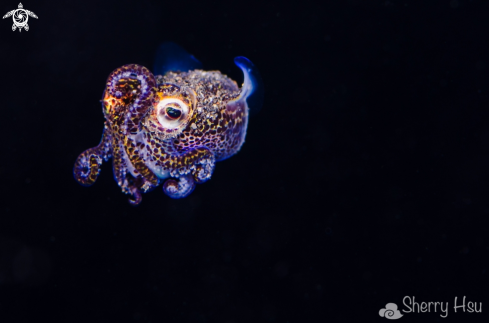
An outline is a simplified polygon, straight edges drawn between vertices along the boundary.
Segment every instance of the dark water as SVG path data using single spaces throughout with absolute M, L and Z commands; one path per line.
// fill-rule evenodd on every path
M 0 104 L 2 133 L 0 167 L 0 322 L 223 322 L 387 322 L 378 313 L 388 303 L 395 303 L 403 310 L 406 295 L 418 302 L 448 302 L 448 318 L 442 318 L 440 309 L 426 313 L 404 313 L 401 322 L 487 322 L 489 301 L 489 70 L 488 1 L 389 1 L 211 2 L 141 1 L 23 1 L 24 8 L 33 11 L 39 18 L 29 18 L 30 31 L 11 32 L 12 18 L 2 20 L 0 26 Z M 246 142 L 239 154 L 218 164 L 212 178 L 183 200 L 171 200 L 159 189 L 144 195 L 141 206 L 131 207 L 113 179 L 110 163 L 104 165 L 97 183 L 88 189 L 77 184 L 72 175 L 73 163 L 80 152 L 99 143 L 104 121 L 99 101 L 109 72 L 124 64 L 135 63 L 151 67 L 156 49 L 162 41 L 174 41 L 196 56 L 207 69 L 217 69 L 240 81 L 241 75 L 232 58 L 245 55 L 259 68 L 265 84 L 265 106 L 250 122 Z M 454 312 L 455 296 L 459 306 L 466 295 L 466 302 L 482 303 L 482 313 Z M 3 14 L 18 7 L 15 1 L 3 1 L 0 6 Z

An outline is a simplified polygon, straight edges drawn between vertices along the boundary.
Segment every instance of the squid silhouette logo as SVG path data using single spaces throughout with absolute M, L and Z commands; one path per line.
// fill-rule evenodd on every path
M 393 320 L 401 318 L 403 316 L 398 309 L 398 306 L 394 303 L 387 303 L 385 307 L 379 311 L 379 315 L 388 319 Z
M 31 11 L 23 9 L 23 7 L 22 3 L 19 3 L 18 8 L 11 11 L 4 15 L 3 19 L 10 17 L 12 15 L 14 24 L 12 25 L 12 29 L 14 32 L 17 28 L 18 29 L 20 33 L 23 27 L 27 32 L 29 29 L 29 27 L 27 23 L 29 15 L 30 16 L 37 19 L 38 19 L 37 15 L 36 15 Z

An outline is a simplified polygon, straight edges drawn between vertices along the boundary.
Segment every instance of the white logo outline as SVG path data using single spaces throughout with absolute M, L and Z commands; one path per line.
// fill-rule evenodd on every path
M 14 31 L 18 28 L 20 33 L 22 29 L 23 27 L 27 32 L 29 29 L 29 27 L 27 23 L 29 15 L 30 16 L 37 19 L 38 19 L 38 16 L 36 15 L 31 11 L 23 9 L 23 7 L 22 3 L 19 3 L 18 8 L 11 11 L 4 15 L 2 19 L 8 18 L 8 17 L 12 16 L 14 24 L 12 26 L 12 31 Z

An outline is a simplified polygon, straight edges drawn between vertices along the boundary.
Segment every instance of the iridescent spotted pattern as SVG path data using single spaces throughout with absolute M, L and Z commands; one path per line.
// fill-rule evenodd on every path
M 141 201 L 141 194 L 153 189 L 163 182 L 163 191 L 172 198 L 182 198 L 187 196 L 193 191 L 196 183 L 202 183 L 210 179 L 217 161 L 223 160 L 237 153 L 244 142 L 247 130 L 249 111 L 259 109 L 262 100 L 251 103 L 250 98 L 263 96 L 262 84 L 258 74 L 252 63 L 244 57 L 237 57 L 234 62 L 244 71 L 244 82 L 241 88 L 232 80 L 218 71 L 188 70 L 187 72 L 175 71 L 163 66 L 164 75 L 155 76 L 146 68 L 135 64 L 122 66 L 111 73 L 108 78 L 102 102 L 105 121 L 102 139 L 99 145 L 84 152 L 78 157 L 74 169 L 75 179 L 84 186 L 91 186 L 99 175 L 102 162 L 112 157 L 114 177 L 124 193 L 131 195 L 130 203 L 137 206 Z

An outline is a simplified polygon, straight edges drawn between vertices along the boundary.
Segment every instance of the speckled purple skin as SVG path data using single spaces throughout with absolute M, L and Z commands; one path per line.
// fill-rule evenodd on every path
M 237 86 L 236 82 L 217 71 L 209 71 L 195 70 L 181 73 L 171 72 L 156 77 L 144 67 L 132 64 L 123 66 L 112 72 L 108 79 L 103 101 L 103 108 L 105 119 L 104 133 L 100 145 L 87 150 L 80 155 L 75 163 L 74 174 L 77 181 L 86 186 L 93 185 L 99 173 L 102 161 L 113 157 L 114 175 L 123 192 L 132 195 L 130 203 L 137 206 L 141 201 L 141 193 L 153 189 L 163 181 L 163 191 L 172 198 L 182 198 L 189 195 L 194 189 L 196 183 L 202 183 L 210 179 L 217 161 L 223 160 L 238 152 L 245 139 L 248 121 L 248 109 L 245 92 Z M 178 118 L 174 118 L 169 115 L 170 109 L 176 109 L 180 114 Z

